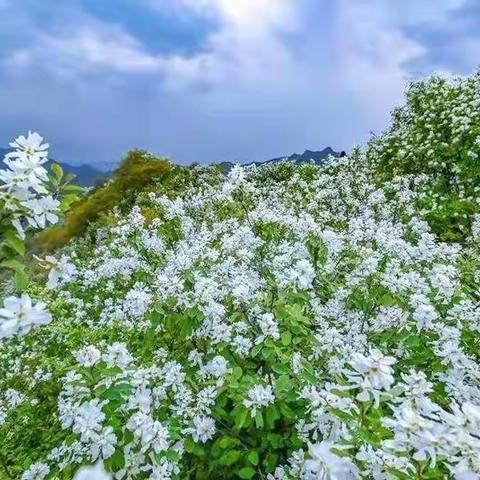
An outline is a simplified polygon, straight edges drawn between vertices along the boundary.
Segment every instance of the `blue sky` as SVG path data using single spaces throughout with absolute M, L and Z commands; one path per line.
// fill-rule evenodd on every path
M 480 64 L 480 2 L 471 0 L 61 0 L 0 0 L 0 146 L 6 145 L 9 139 L 32 128 L 48 139 L 54 156 L 62 161 L 108 167 L 116 163 L 127 150 L 134 147 L 145 148 L 181 163 L 260 160 L 327 146 L 347 150 L 385 128 L 391 108 L 402 103 L 405 82 L 437 71 L 452 74 L 471 74 Z

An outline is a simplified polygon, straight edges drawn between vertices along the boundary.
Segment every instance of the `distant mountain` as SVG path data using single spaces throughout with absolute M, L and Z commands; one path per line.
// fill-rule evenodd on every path
M 97 181 L 101 182 L 109 178 L 112 173 L 99 170 L 89 165 L 84 164 L 77 166 L 66 163 L 53 160 L 49 160 L 46 165 L 48 170 L 52 163 L 58 163 L 63 169 L 65 173 L 71 173 L 77 176 L 74 181 L 75 184 L 86 187 L 89 186 L 93 186 Z M 0 149 L 0 169 L 4 169 L 3 158 L 10 150 L 8 149 Z
M 313 163 L 317 165 L 321 165 L 325 164 L 329 156 L 333 156 L 335 158 L 340 158 L 346 155 L 345 151 L 339 152 L 335 152 L 331 147 L 327 147 L 320 151 L 305 150 L 302 154 L 295 153 L 288 156 L 275 158 L 265 161 L 253 162 L 245 165 L 258 165 L 256 166 L 266 165 L 283 161 L 290 161 L 298 164 L 309 163 Z M 234 163 L 230 162 L 223 162 L 219 164 L 226 174 L 233 167 Z
M 285 157 L 279 157 L 264 161 L 255 162 L 245 165 L 265 165 L 275 163 L 282 161 L 291 161 L 297 164 L 307 163 L 311 162 L 318 165 L 322 165 L 326 163 L 327 158 L 331 156 L 338 158 L 345 156 L 345 152 L 336 152 L 331 147 L 327 147 L 320 151 L 305 150 L 302 154 L 295 153 Z M 112 175 L 112 171 L 102 171 L 86 164 L 77 166 L 62 162 L 55 162 L 61 165 L 65 173 L 71 173 L 77 175 L 74 181 L 77 185 L 86 186 L 93 186 L 98 182 L 102 182 L 108 179 Z M 219 164 L 225 173 L 229 172 L 235 163 L 229 162 L 223 162 Z M 9 152 L 9 149 L 0 149 L 0 170 L 4 167 L 2 161 L 5 154 Z M 54 161 L 49 160 L 47 167 Z
M 305 150 L 303 154 L 299 154 L 295 153 L 289 156 L 285 157 L 280 157 L 269 160 L 265 162 L 260 162 L 260 164 L 264 164 L 275 163 L 283 160 L 292 161 L 298 164 L 307 163 L 311 162 L 320 165 L 324 164 L 329 156 L 334 156 L 332 157 L 339 158 L 345 156 L 345 152 L 338 152 L 334 151 L 331 147 L 327 147 L 320 151 Z

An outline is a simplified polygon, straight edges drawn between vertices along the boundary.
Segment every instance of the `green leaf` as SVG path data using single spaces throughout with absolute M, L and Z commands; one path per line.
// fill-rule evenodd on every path
M 63 197 L 60 202 L 61 210 L 63 211 L 67 211 L 73 203 L 77 201 L 78 200 L 78 196 L 74 194 L 68 194 Z
M 194 442 L 192 438 L 191 437 L 187 437 L 184 443 L 185 449 L 187 452 L 192 454 L 196 456 L 203 456 L 205 452 L 205 451 L 201 446 Z
M 233 369 L 232 376 L 232 380 L 239 380 L 242 376 L 243 372 L 241 368 L 242 367 L 237 366 Z
M 236 472 L 236 475 L 240 478 L 244 479 L 248 479 L 252 478 L 255 474 L 256 473 L 254 469 L 251 467 L 244 467 Z
M 68 173 L 64 176 L 63 181 L 64 185 L 68 184 L 72 181 L 78 176 L 72 173 Z M 73 187 L 77 187 L 77 186 L 76 185 L 72 185 Z M 81 188 L 82 187 L 78 187 L 79 188 Z
M 265 467 L 267 472 L 272 472 L 275 468 L 278 463 L 278 454 L 272 453 L 268 453 L 263 463 Z
M 289 391 L 292 387 L 292 383 L 290 377 L 287 375 L 282 375 L 277 379 L 276 383 L 275 388 L 278 395 L 280 396 L 284 393 Z
M 276 364 L 275 364 L 271 367 L 274 372 L 281 375 L 288 374 L 290 370 L 288 364 L 282 363 L 278 363 Z
M 62 193 L 66 193 L 81 194 L 84 192 L 84 188 L 80 186 L 76 185 L 67 185 L 62 188 Z
M 240 457 L 241 455 L 241 451 L 237 450 L 231 450 L 226 453 L 220 457 L 219 462 L 219 464 L 224 465 L 231 465 L 237 461 Z
M 276 420 L 280 419 L 280 414 L 276 406 L 274 405 L 270 405 L 267 407 L 266 414 L 266 419 L 267 423 L 270 428 L 273 428 Z
M 240 442 L 236 439 L 229 437 L 225 437 L 221 439 L 220 439 L 218 443 L 219 445 L 222 449 L 226 449 L 230 447 L 239 443 Z
M 27 288 L 28 284 L 28 278 L 27 274 L 23 271 L 17 271 L 15 274 L 15 283 L 17 291 L 21 292 L 25 290 Z
M 290 331 L 284 331 L 281 336 L 281 340 L 283 345 L 286 346 L 290 345 L 292 338 Z
M 180 453 L 174 450 L 169 450 L 165 453 L 165 457 L 169 460 L 173 461 L 177 461 L 180 460 Z
M 127 384 L 123 384 L 125 385 L 120 385 L 112 387 L 111 387 L 104 392 L 102 396 L 107 399 L 112 400 L 122 400 L 122 399 L 130 394 L 132 390 L 131 386 Z
M 295 412 L 285 403 L 283 402 L 279 404 L 279 408 L 282 415 L 287 419 L 291 420 L 295 420 L 296 416 Z
M 274 349 L 271 347 L 264 347 L 261 352 L 261 354 L 264 359 L 269 359 L 267 358 L 271 357 L 274 352 Z
M 250 463 L 254 465 L 258 465 L 259 461 L 259 457 L 257 452 L 256 451 L 252 451 L 248 453 L 247 458 Z
M 262 344 L 261 344 L 254 346 L 251 352 L 251 356 L 254 357 L 258 355 L 258 354 L 261 350 L 263 346 Z
M 241 429 L 245 423 L 247 419 L 248 414 L 248 410 L 244 409 L 246 408 L 241 408 L 243 409 L 235 416 L 235 426 L 239 429 Z
M 115 453 L 104 463 L 108 462 L 109 470 L 115 472 L 121 469 L 125 466 L 125 461 L 124 457 L 123 450 L 124 449 L 120 448 L 115 451 Z
M 59 184 L 63 176 L 63 171 L 62 167 L 58 164 L 57 163 L 53 163 L 51 166 L 51 172 L 53 173 L 55 182 L 57 184 Z
M 3 261 L 0 265 L 15 271 L 17 272 L 21 272 L 23 273 L 25 268 L 24 264 L 14 259 L 8 259 Z
M 25 245 L 23 241 L 18 236 L 18 235 L 15 230 L 6 230 L 5 237 L 7 245 L 17 252 L 19 254 L 22 256 L 26 255 L 25 254 Z

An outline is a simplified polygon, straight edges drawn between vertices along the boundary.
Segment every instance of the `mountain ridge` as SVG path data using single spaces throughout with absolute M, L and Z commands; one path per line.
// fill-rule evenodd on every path
M 345 151 L 338 152 L 334 150 L 329 146 L 321 150 L 317 151 L 306 149 L 302 154 L 294 153 L 288 156 L 272 158 L 271 160 L 252 162 L 241 164 L 245 166 L 251 166 L 255 165 L 258 166 L 276 163 L 283 161 L 289 161 L 297 163 L 295 164 L 309 163 L 313 163 L 317 165 L 324 165 L 329 157 L 340 158 L 346 155 Z M 219 164 L 226 173 L 236 164 L 232 162 L 221 162 Z
M 274 158 L 264 161 L 251 162 L 242 164 L 246 166 L 257 165 L 257 166 L 266 165 L 283 161 L 291 161 L 297 164 L 313 162 L 318 165 L 324 165 L 330 155 L 337 159 L 346 155 L 344 151 L 339 152 L 335 151 L 329 146 L 318 151 L 306 149 L 302 154 L 294 153 L 287 156 Z M 57 163 L 64 169 L 65 173 L 71 173 L 76 175 L 75 182 L 79 185 L 86 187 L 95 185 L 95 183 L 105 181 L 112 175 L 113 171 L 102 171 L 88 164 L 74 165 L 68 163 L 50 159 L 47 164 L 48 167 L 53 162 Z M 210 164 L 220 166 L 226 174 L 236 164 L 233 162 L 226 161 Z M 0 147 L 0 169 L 3 168 L 1 161 L 6 153 L 11 150 Z

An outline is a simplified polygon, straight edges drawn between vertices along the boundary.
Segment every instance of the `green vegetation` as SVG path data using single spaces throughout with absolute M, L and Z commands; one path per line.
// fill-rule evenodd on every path
M 480 349 L 480 220 L 479 211 L 480 99 L 479 76 L 449 80 L 434 77 L 409 87 L 406 106 L 393 112 L 392 126 L 363 149 L 325 166 L 286 163 L 247 169 L 235 167 L 224 176 L 218 167 L 177 167 L 141 151 L 130 152 L 110 182 L 74 204 L 63 225 L 42 234 L 43 245 L 59 246 L 47 277 L 39 274 L 26 293 L 45 302 L 45 306 L 31 305 L 28 298 L 7 297 L 0 320 L 0 478 L 71 480 L 84 466 L 96 463 L 102 478 L 169 480 L 242 479 L 293 480 L 381 478 L 391 480 L 475 479 L 480 475 Z
M 129 152 L 114 174 L 112 179 L 103 186 L 98 187 L 95 191 L 81 199 L 72 207 L 65 219 L 64 225 L 52 228 L 42 233 L 38 239 L 41 246 L 48 248 L 54 248 L 65 245 L 72 239 L 78 237 L 84 233 L 89 224 L 108 216 L 114 208 L 119 208 L 123 211 L 127 211 L 134 203 L 138 194 L 154 184 L 164 182 L 172 172 L 173 168 L 166 160 L 157 158 L 147 152 L 139 150 L 134 150 Z

